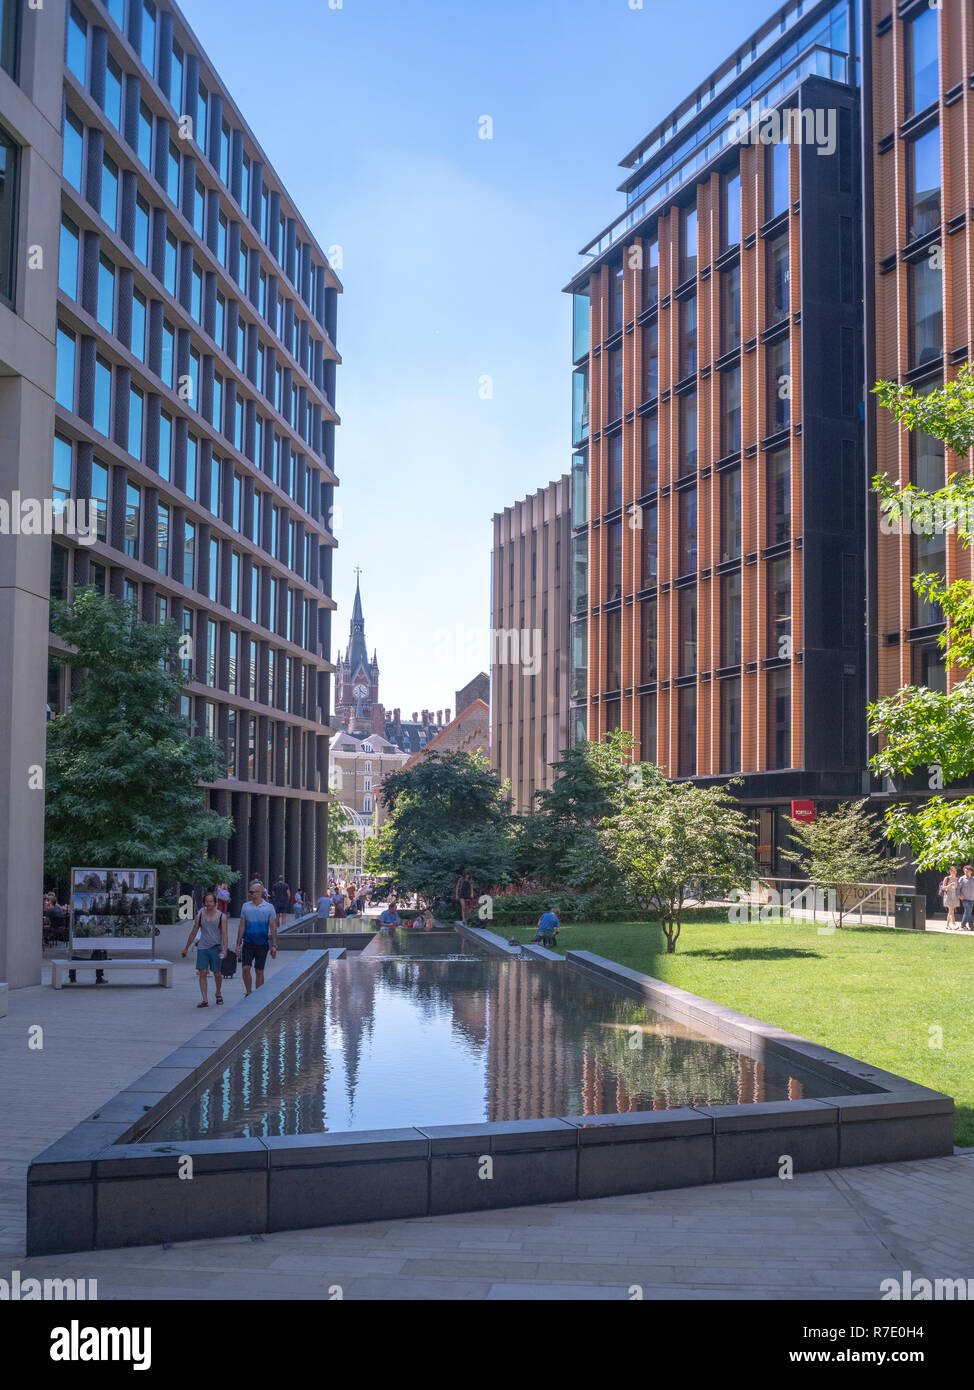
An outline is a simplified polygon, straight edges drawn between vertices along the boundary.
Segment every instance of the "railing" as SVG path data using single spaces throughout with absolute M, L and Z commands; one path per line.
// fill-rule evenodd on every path
M 852 883 L 832 885 L 819 885 L 803 879 L 762 876 L 756 882 L 757 894 L 749 893 L 746 900 L 764 906 L 776 901 L 793 916 L 833 922 L 837 920 L 841 909 L 843 920 L 857 920 L 861 926 L 866 920 L 889 927 L 895 923 L 894 899 L 899 885 L 887 883 Z

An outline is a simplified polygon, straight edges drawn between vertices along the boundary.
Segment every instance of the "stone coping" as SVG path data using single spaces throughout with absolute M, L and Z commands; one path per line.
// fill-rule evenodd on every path
M 511 946 L 506 939 L 487 929 L 475 927 L 458 920 L 453 925 L 457 933 L 466 939 L 476 944 L 488 955 L 516 959 L 521 956 L 521 948 L 517 946 Z
M 612 1114 L 260 1138 L 133 1143 L 188 1093 L 255 1029 L 343 951 L 307 951 L 253 996 L 194 1037 L 35 1159 L 28 1174 L 28 1254 L 57 1253 L 550 1202 L 947 1155 L 953 1150 L 953 1099 L 865 1064 L 585 951 L 568 951 L 566 967 L 591 976 L 756 1057 L 772 1053 L 858 1092 L 813 1099 Z M 492 955 L 515 954 L 496 934 L 468 926 L 461 933 Z

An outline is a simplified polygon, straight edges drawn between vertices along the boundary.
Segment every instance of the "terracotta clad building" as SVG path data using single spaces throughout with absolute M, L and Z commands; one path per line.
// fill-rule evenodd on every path
M 861 793 L 865 746 L 863 361 L 862 342 L 860 130 L 853 5 L 824 3 L 784 8 L 623 160 L 628 210 L 585 249 L 587 265 L 568 287 L 574 296 L 572 723 L 576 737 L 598 738 L 617 726 L 633 733 L 640 756 L 659 762 L 671 776 L 705 779 L 740 773 L 742 801 L 756 813 L 762 866 L 779 870 L 792 800 L 847 797 Z
M 568 664 L 571 521 L 570 477 L 566 475 L 495 515 L 492 560 L 491 639 L 491 762 L 502 781 L 510 778 L 513 809 L 521 815 L 533 809 L 534 794 L 552 783 L 551 765 L 568 745 Z

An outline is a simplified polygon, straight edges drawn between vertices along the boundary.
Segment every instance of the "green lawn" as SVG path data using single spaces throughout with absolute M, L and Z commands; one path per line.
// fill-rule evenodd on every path
M 820 936 L 816 924 L 803 922 L 732 924 L 716 918 L 685 924 L 675 955 L 666 955 L 663 935 L 657 924 L 565 924 L 558 938 L 559 950 L 585 949 L 955 1097 L 957 1144 L 974 1146 L 974 942 L 937 933 L 912 933 L 876 927 L 848 927 Z M 534 928 L 496 928 L 501 935 L 524 942 L 533 936 Z

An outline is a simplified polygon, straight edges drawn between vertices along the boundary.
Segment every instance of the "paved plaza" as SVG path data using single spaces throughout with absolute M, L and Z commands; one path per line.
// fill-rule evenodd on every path
M 879 1299 L 881 1281 L 912 1271 L 913 1276 L 974 1279 L 974 1150 L 950 1157 L 747 1182 L 479 1213 L 29 1259 L 24 1256 L 26 1173 L 29 1159 L 196 1032 L 215 1011 L 197 1010 L 198 992 L 192 961 L 179 958 L 186 931 L 165 928 L 158 947 L 177 967 L 172 991 L 142 983 L 68 986 L 58 992 L 44 985 L 11 993 L 9 1018 L 0 1020 L 0 1273 L 98 1279 L 98 1298 L 225 1298 L 468 1299 L 655 1299 Z M 239 976 L 225 987 L 229 1005 L 243 993 Z M 31 1029 L 43 1028 L 43 1048 L 29 1048 Z M 284 952 L 268 965 L 268 977 L 293 957 Z

